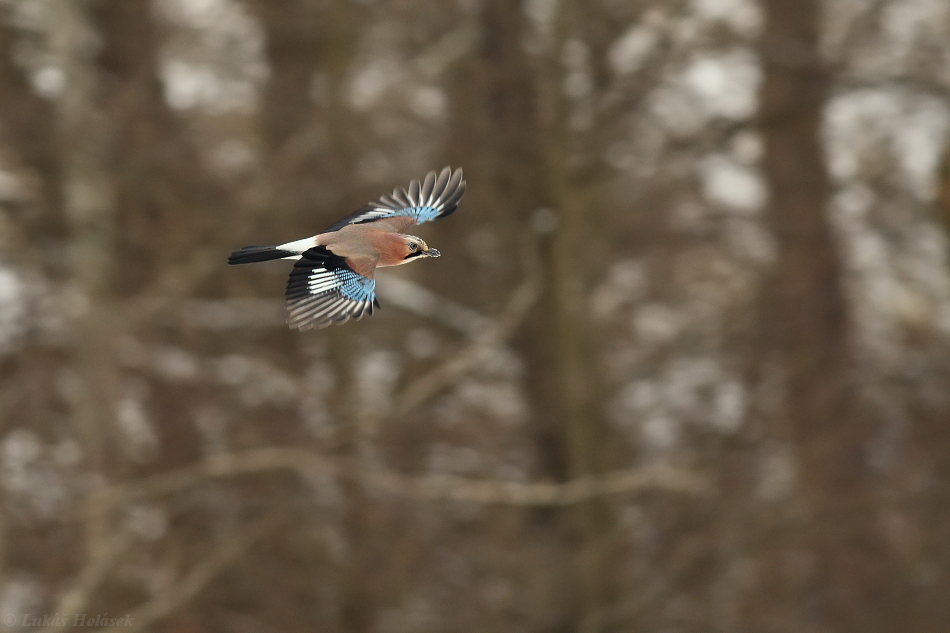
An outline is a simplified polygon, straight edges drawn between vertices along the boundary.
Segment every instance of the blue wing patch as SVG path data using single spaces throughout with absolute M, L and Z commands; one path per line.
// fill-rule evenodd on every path
M 317 246 L 304 252 L 296 263 L 288 281 L 286 293 L 286 308 L 289 327 L 302 330 L 324 327 L 333 323 L 341 323 L 351 318 L 360 319 L 366 314 L 371 314 L 379 304 L 375 297 L 375 280 L 356 273 L 347 264 L 345 259 L 332 253 L 323 246 Z
M 421 207 L 413 207 L 400 210 L 391 214 L 391 216 L 404 216 L 412 218 L 417 225 L 426 222 L 431 221 L 439 217 L 439 210 L 431 206 L 423 206 Z
M 393 217 L 407 217 L 419 224 L 449 215 L 456 210 L 459 201 L 467 188 L 461 168 L 454 171 L 446 166 L 438 175 L 433 171 L 428 173 L 422 183 L 417 179 L 412 180 L 408 189 L 397 187 L 391 195 L 383 195 L 378 201 L 370 203 L 347 216 L 327 229 L 323 233 L 336 231 L 347 225 L 365 223 Z

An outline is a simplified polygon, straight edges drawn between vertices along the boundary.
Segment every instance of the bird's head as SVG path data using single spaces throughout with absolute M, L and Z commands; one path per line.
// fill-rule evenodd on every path
M 406 249 L 404 260 L 408 261 L 420 257 L 439 257 L 440 253 L 437 249 L 428 247 L 424 241 L 417 237 L 407 235 L 403 236 Z

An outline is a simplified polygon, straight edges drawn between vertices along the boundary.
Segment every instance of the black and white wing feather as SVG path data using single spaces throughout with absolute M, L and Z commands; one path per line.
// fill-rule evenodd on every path
M 351 318 L 360 319 L 366 314 L 372 314 L 375 307 L 379 306 L 374 294 L 375 280 L 360 274 L 351 269 L 344 258 L 332 253 L 324 246 L 317 246 L 302 253 L 290 275 L 286 291 L 286 312 L 289 326 L 300 330 L 325 327 L 333 323 L 342 323 Z
M 322 232 L 327 233 L 336 231 L 347 225 L 366 223 L 388 218 L 405 217 L 419 224 L 450 215 L 454 211 L 466 188 L 466 182 L 463 178 L 462 169 L 453 170 L 446 166 L 438 175 L 433 171 L 428 173 L 422 183 L 417 178 L 411 181 L 408 190 L 401 187 L 394 189 L 391 195 L 385 195 L 352 213 Z

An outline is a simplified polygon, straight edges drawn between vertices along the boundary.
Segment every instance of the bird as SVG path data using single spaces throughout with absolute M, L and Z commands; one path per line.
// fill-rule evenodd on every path
M 349 214 L 325 230 L 313 236 L 275 246 L 247 245 L 229 256 L 228 265 L 238 265 L 280 259 L 296 260 L 286 287 L 285 300 L 287 323 L 291 329 L 307 330 L 360 319 L 380 307 L 375 295 L 375 268 L 401 265 L 412 261 L 441 255 L 440 251 L 427 245 L 421 238 L 404 233 L 414 226 L 453 214 L 466 189 L 462 170 L 446 166 L 437 174 L 431 170 L 422 181 L 413 178 L 407 188 L 399 187 Z

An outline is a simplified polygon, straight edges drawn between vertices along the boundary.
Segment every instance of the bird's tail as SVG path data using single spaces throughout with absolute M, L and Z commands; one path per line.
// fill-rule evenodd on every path
M 229 256 L 228 265 L 234 265 L 252 263 L 272 260 L 296 256 L 298 253 L 282 250 L 273 246 L 250 246 L 246 246 L 234 252 Z

